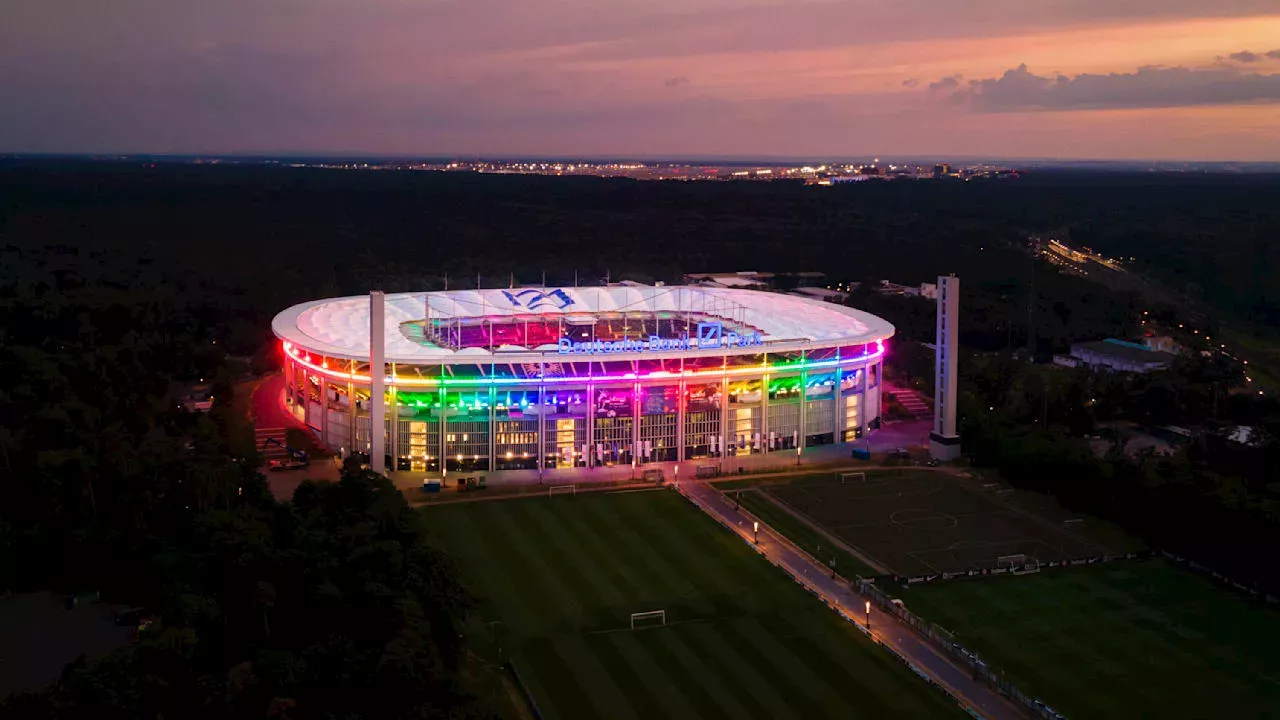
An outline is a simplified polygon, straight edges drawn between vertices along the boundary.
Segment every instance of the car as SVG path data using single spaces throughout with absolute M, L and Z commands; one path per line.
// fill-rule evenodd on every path
M 308 463 L 302 460 L 293 459 L 282 460 L 278 459 L 269 461 L 268 469 L 273 472 L 296 470 L 307 467 Z

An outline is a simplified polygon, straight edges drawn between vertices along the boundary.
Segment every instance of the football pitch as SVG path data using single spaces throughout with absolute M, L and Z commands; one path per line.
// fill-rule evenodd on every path
M 1089 537 L 1004 502 L 996 490 L 986 491 L 966 480 L 935 471 L 915 470 L 881 470 L 847 475 L 842 483 L 840 473 L 801 476 L 790 482 L 768 486 L 762 490 L 802 514 L 834 536 L 888 567 L 897 576 L 911 576 L 994 568 L 1002 556 L 1025 555 L 1043 563 L 1105 554 L 1108 550 Z
M 595 493 L 471 503 L 426 508 L 422 511 L 440 544 L 458 561 L 465 581 L 481 600 L 480 614 L 493 642 L 512 660 L 546 718 L 815 718 L 964 717 L 959 708 L 815 599 L 743 543 L 669 489 L 635 493 Z M 656 610 L 666 611 L 666 624 L 632 631 L 630 614 Z
M 1280 710 L 1280 614 L 1158 559 L 1056 569 L 1029 576 L 974 579 L 913 587 L 900 595 L 910 610 L 954 632 L 957 640 L 1002 671 L 1022 690 L 1040 698 L 1070 718 L 1277 718 Z

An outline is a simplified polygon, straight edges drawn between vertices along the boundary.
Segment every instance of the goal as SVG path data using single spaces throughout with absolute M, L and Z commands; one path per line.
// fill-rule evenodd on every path
M 1032 574 L 1040 572 L 1040 564 L 1037 558 L 1029 557 L 1020 565 L 1011 569 L 1011 574 L 1018 575 L 1023 575 Z
M 548 486 L 548 497 L 563 494 L 573 495 L 576 496 L 576 485 L 569 484 L 571 485 L 566 485 Z
M 1006 568 L 1015 568 L 1024 565 L 1027 559 L 1026 554 L 1014 554 L 1012 555 L 999 556 L 997 559 L 997 567 Z
M 838 478 L 839 482 L 842 484 L 853 482 L 866 482 L 866 472 L 845 472 L 843 473 L 839 473 Z
M 666 619 L 665 610 L 654 610 L 650 611 L 632 613 L 630 617 L 631 625 L 632 630 L 645 627 L 666 626 Z

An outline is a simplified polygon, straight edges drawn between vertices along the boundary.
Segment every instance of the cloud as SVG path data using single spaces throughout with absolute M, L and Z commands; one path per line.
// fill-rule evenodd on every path
M 928 90 L 942 90 L 954 88 L 959 86 L 962 75 L 956 74 L 957 75 L 948 76 L 934 82 L 929 83 Z
M 1142 67 L 1131 73 L 1060 75 L 1053 77 L 1035 75 L 1024 65 L 1006 71 L 1001 77 L 970 81 L 969 86 L 953 94 L 954 98 L 968 102 L 974 110 L 981 112 L 1063 111 L 1128 108 L 1161 108 L 1249 103 L 1280 103 L 1280 74 L 1245 73 L 1233 68 L 1191 69 L 1180 67 Z
M 902 86 L 908 88 L 916 88 L 919 84 L 919 80 L 915 78 L 910 78 L 902 82 Z
M 668 88 L 674 88 L 689 85 L 691 80 L 684 76 L 677 76 L 669 79 L 664 82 L 664 86 Z
M 1243 63 L 1251 63 L 1260 61 L 1263 56 L 1253 52 L 1247 50 L 1229 54 L 1227 57 L 1231 60 Z
M 1275 49 L 1277 50 L 1272 50 L 1265 53 L 1265 56 L 1270 59 L 1280 59 L 1280 49 Z

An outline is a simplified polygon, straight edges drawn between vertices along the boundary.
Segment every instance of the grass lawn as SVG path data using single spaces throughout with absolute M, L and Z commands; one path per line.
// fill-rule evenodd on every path
M 1161 560 L 1149 560 L 1046 571 L 1034 576 L 992 578 L 917 586 L 900 594 L 909 609 L 946 627 L 994 668 L 1002 668 L 1016 685 L 1072 718 L 1280 718 L 1280 615 Z
M 482 598 L 481 622 L 500 620 L 492 634 L 515 664 L 547 718 L 813 718 L 962 717 L 961 710 L 884 651 L 874 645 L 740 541 L 668 489 L 648 492 L 527 498 L 424 508 L 423 512 L 439 542 L 459 561 L 465 581 Z M 666 609 L 668 626 L 629 630 L 631 612 Z
M 851 580 L 855 574 L 867 577 L 879 574 L 856 557 L 836 547 L 818 532 L 783 509 L 761 491 L 744 491 L 741 495 L 741 505 L 761 520 L 818 559 L 825 562 L 835 557 L 837 572 Z M 735 494 L 729 492 L 730 498 Z

